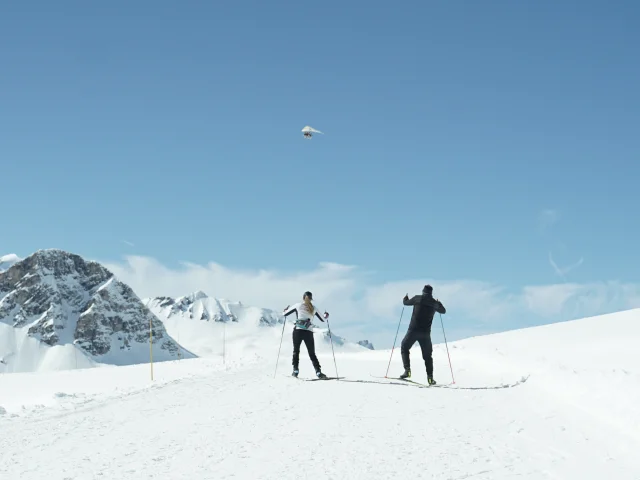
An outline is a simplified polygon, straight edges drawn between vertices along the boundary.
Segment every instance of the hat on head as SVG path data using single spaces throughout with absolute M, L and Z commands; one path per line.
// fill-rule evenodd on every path
M 433 289 L 434 288 L 430 285 L 425 285 L 423 289 L 423 293 L 432 293 Z

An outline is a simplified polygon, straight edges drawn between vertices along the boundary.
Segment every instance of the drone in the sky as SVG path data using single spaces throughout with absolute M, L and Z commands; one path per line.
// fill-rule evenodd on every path
M 311 139 L 314 133 L 324 134 L 320 131 L 313 128 L 309 126 L 305 126 L 301 131 L 303 132 L 303 135 L 305 139 Z

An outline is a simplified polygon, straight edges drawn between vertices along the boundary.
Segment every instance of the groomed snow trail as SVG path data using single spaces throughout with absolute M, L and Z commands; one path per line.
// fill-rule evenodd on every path
M 253 363 L 221 365 L 221 359 L 202 359 L 154 364 L 155 382 L 150 385 L 148 365 L 103 368 L 44 374 L 16 374 L 0 376 L 0 478 L 49 479 L 302 479 L 368 479 L 422 478 L 450 480 L 475 479 L 597 479 L 636 480 L 640 478 L 640 429 L 639 355 L 632 339 L 638 332 L 637 312 L 613 344 L 599 343 L 599 355 L 588 343 L 603 332 L 589 327 L 589 321 L 467 340 L 450 346 L 457 386 L 491 386 L 515 382 L 530 374 L 526 382 L 512 388 L 488 390 L 422 389 L 413 386 L 331 381 L 304 382 L 286 377 L 290 372 L 290 344 L 284 344 L 277 376 L 273 378 L 275 358 L 256 358 Z M 337 354 L 339 373 L 346 378 L 374 381 L 386 371 L 389 351 Z M 437 345 L 434 355 L 439 383 L 451 381 L 445 348 Z M 411 350 L 415 381 L 425 381 L 419 348 Z M 333 358 L 324 350 L 320 357 L 325 373 L 334 375 Z M 301 376 L 309 377 L 313 371 L 303 346 L 301 354 Z M 389 373 L 402 371 L 397 350 Z

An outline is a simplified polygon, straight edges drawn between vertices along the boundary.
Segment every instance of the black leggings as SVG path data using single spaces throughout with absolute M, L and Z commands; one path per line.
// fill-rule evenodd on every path
M 316 371 L 316 372 L 321 370 L 320 364 L 315 353 L 315 348 L 313 332 L 314 331 L 298 329 L 293 329 L 293 359 L 292 363 L 295 370 L 298 370 L 299 366 L 299 356 L 301 343 L 304 341 L 310 358 Z
M 432 341 L 429 334 L 425 332 L 418 332 L 409 330 L 401 343 L 401 352 L 404 369 L 410 369 L 410 362 L 409 353 L 411 348 L 415 343 L 416 341 L 419 342 L 422 352 L 422 356 L 425 362 L 428 377 L 433 377 Z

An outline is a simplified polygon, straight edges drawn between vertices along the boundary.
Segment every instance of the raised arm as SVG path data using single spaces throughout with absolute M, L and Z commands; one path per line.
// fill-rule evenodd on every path
M 292 314 L 293 313 L 297 313 L 300 303 L 296 303 L 296 304 L 289 306 L 287 306 L 284 310 L 284 316 L 286 317 Z
M 413 296 L 410 300 L 407 294 L 403 299 L 403 305 L 408 306 L 415 305 L 418 303 L 419 297 L 420 296 Z

